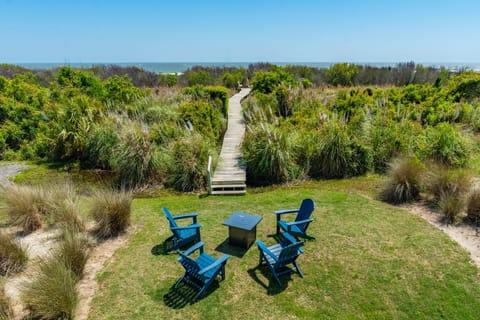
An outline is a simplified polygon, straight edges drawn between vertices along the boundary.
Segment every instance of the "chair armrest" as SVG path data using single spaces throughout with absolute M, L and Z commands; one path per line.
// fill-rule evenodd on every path
M 289 226 L 292 225 L 296 225 L 300 224 L 309 223 L 313 221 L 313 219 L 307 219 L 299 221 L 288 222 L 286 223 L 288 227 Z
M 186 250 L 183 254 L 188 256 L 197 250 L 199 250 L 200 249 L 203 253 L 203 250 L 204 242 L 200 241 Z M 180 261 L 181 259 L 181 257 L 180 257 L 176 260 Z M 179 250 L 176 251 L 179 252 Z
M 260 240 L 257 240 L 256 243 L 259 248 L 259 250 L 267 254 L 275 260 L 273 261 L 278 261 L 278 257 L 268 249 L 264 243 Z
M 174 220 L 178 220 L 183 219 L 192 218 L 194 223 L 196 223 L 197 219 L 198 213 L 189 213 L 185 214 L 174 216 L 173 217 Z
M 184 226 L 175 227 L 171 227 L 169 228 L 173 231 L 174 230 L 181 230 L 190 229 L 199 228 L 203 226 L 200 224 L 190 224 L 192 225 Z
M 299 211 L 298 207 L 297 209 L 292 209 L 280 210 L 276 210 L 275 213 L 277 216 L 280 215 L 285 214 L 298 212 Z
M 198 274 L 201 275 L 209 271 L 210 270 L 215 268 L 219 266 L 220 265 L 225 264 L 229 257 L 228 255 L 224 255 L 218 259 L 214 262 L 208 266 L 199 271 Z

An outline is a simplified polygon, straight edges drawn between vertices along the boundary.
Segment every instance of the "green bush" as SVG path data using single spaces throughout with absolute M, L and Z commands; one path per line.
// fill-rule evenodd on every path
M 155 184 L 159 174 L 159 155 L 156 146 L 150 141 L 149 132 L 139 124 L 134 123 L 128 124 L 123 125 L 123 131 L 120 137 L 120 141 L 116 146 L 110 164 L 112 168 L 118 175 L 118 181 L 121 186 L 127 188 L 136 188 L 145 186 L 151 184 Z
M 204 88 L 205 91 L 208 95 L 211 102 L 215 104 L 217 109 L 222 113 L 224 117 L 228 117 L 228 110 L 229 94 L 228 90 L 224 87 L 218 86 L 209 86 Z
M 12 306 L 9 299 L 6 295 L 4 289 L 4 283 L 0 278 L 0 320 L 10 320 L 14 319 Z
M 256 73 L 254 78 L 252 81 L 252 90 L 257 91 L 261 93 L 268 94 L 272 93 L 281 82 L 282 80 L 280 76 L 277 72 L 269 71 L 266 72 L 260 71 Z
M 448 123 L 444 122 L 434 127 L 429 127 L 426 129 L 425 140 L 421 152 L 424 158 L 429 159 L 449 167 L 465 167 L 470 157 L 471 150 L 470 149 L 468 140 L 454 127 Z
M 467 202 L 467 218 L 471 221 L 477 224 L 480 223 L 480 189 L 477 188 L 472 191 L 468 197 Z
M 358 66 L 353 64 L 343 63 L 335 64 L 330 67 L 325 73 L 326 78 L 326 82 L 334 86 L 353 86 L 353 80 L 355 76 L 358 72 Z
M 90 211 L 90 214 L 96 223 L 95 230 L 96 235 L 100 238 L 107 238 L 115 236 L 125 231 L 130 224 L 132 193 L 125 191 L 103 190 L 97 190 L 93 196 L 93 205 Z
M 75 287 L 78 280 L 74 273 L 65 267 L 64 262 L 51 256 L 50 258 L 41 260 L 36 263 L 33 270 L 29 276 L 29 281 L 23 283 L 21 290 L 21 299 L 30 311 L 33 318 L 46 319 L 73 319 L 76 306 L 78 301 L 77 292 Z
M 144 95 L 141 90 L 134 86 L 131 81 L 129 77 L 125 74 L 122 78 L 116 75 L 115 76 L 108 78 L 103 84 L 105 92 L 105 102 L 116 104 L 126 104 L 131 103 L 135 101 Z
M 193 101 L 182 104 L 179 108 L 180 117 L 185 123 L 189 122 L 193 126 L 193 130 L 201 134 L 212 141 L 218 143 L 226 129 L 226 119 L 222 115 L 220 111 L 214 107 L 211 103 L 202 101 Z
M 465 207 L 465 199 L 464 195 L 460 195 L 460 196 L 448 193 L 442 193 L 439 199 L 438 206 L 441 213 L 442 213 L 447 224 L 454 223 L 457 221 L 459 216 L 463 211 Z
M 279 128 L 266 123 L 262 123 L 248 129 L 243 142 L 243 155 L 247 165 L 247 174 L 252 183 L 261 184 L 265 184 L 282 183 L 296 178 L 300 175 L 300 171 L 295 161 L 293 138 Z
M 388 181 L 381 195 L 382 200 L 395 204 L 418 200 L 420 196 L 420 192 L 422 184 L 422 179 L 424 172 L 424 167 L 418 159 L 411 157 L 407 157 L 405 158 L 398 158 L 393 160 L 389 165 L 389 169 L 387 173 Z
M 11 235 L 7 234 L 0 230 L 0 275 L 4 276 L 8 274 L 14 274 L 19 272 L 23 270 L 27 262 L 28 258 L 27 252 L 21 245 L 19 241 Z
M 84 268 L 89 256 L 88 239 L 80 233 L 73 232 L 68 230 L 64 230 L 63 235 L 58 247 L 54 253 L 54 256 L 64 263 L 66 268 L 74 273 L 78 279 L 82 279 Z
M 193 133 L 193 134 L 173 142 L 168 151 L 169 156 L 168 165 L 167 185 L 181 191 L 192 191 L 204 189 L 207 185 L 208 180 L 207 171 L 208 158 L 210 154 L 210 146 L 207 140 L 197 134 Z

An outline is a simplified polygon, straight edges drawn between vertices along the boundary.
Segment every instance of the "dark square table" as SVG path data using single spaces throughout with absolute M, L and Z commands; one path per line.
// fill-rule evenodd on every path
M 256 238 L 256 226 L 263 218 L 259 216 L 256 216 L 241 212 L 235 212 L 222 224 L 229 227 L 229 243 L 232 245 L 239 246 L 248 249 L 255 240 Z

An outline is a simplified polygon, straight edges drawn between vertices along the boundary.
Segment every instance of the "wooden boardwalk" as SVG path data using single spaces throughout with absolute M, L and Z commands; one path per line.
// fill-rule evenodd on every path
M 241 110 L 241 100 L 250 93 L 250 88 L 243 88 L 240 92 L 231 97 L 229 100 L 228 121 L 227 130 L 225 134 L 217 167 L 211 180 L 211 194 L 216 195 L 226 195 L 230 194 L 241 195 L 246 193 L 246 169 L 242 162 L 241 145 L 245 131 L 245 126 Z

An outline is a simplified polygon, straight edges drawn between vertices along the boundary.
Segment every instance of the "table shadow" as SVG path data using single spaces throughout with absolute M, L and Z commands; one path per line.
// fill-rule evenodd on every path
M 215 248 L 216 251 L 240 258 L 242 258 L 248 250 L 248 249 L 243 248 L 236 246 L 230 245 L 229 240 L 227 237 L 222 243 Z

